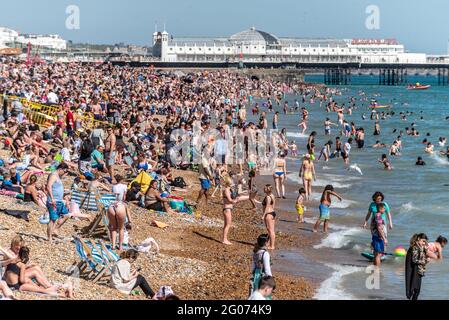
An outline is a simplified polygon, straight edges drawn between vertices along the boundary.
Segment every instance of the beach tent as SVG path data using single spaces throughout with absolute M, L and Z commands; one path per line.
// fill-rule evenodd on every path
M 135 182 L 139 183 L 141 186 L 141 191 L 144 195 L 146 193 L 148 189 L 150 184 L 153 179 L 149 174 L 144 171 L 142 171 L 129 185 L 128 189 L 130 189 L 132 184 Z

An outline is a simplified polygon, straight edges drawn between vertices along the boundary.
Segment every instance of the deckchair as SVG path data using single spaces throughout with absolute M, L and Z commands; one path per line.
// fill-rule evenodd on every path
M 107 270 L 111 268 L 110 262 L 105 260 L 102 255 L 100 251 L 95 246 L 91 248 L 86 243 L 86 242 L 79 238 L 74 239 L 76 250 L 81 260 L 76 266 L 79 271 L 79 276 L 84 275 L 89 280 L 93 279 L 94 283 L 98 282 Z
M 100 224 L 106 217 L 107 219 L 107 211 L 103 203 L 102 203 L 98 201 L 99 197 L 97 194 L 96 199 L 96 207 L 98 208 L 98 212 L 96 216 L 90 225 L 88 226 L 87 230 L 87 234 L 90 238 L 91 237 L 95 235 L 102 234 L 105 232 L 108 232 L 107 227 L 107 223 L 102 226 Z
M 93 253 L 96 257 L 101 259 L 103 263 L 103 267 L 101 271 L 97 274 L 93 280 L 94 283 L 98 282 L 106 273 L 107 271 L 112 272 L 112 268 L 115 263 L 119 260 L 119 257 L 114 253 L 108 250 L 102 243 L 99 245 L 92 240 L 89 240 L 87 246 L 91 249 Z
M 100 194 L 97 192 L 85 192 L 74 190 L 72 192 L 72 200 L 77 203 L 80 208 L 89 211 L 97 212 L 101 209 L 97 206 L 99 200 L 107 208 L 116 200 L 117 196 L 114 194 Z

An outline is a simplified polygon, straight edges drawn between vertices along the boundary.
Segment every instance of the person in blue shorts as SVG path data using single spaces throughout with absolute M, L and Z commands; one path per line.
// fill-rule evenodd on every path
M 48 197 L 46 206 L 49 214 L 50 221 L 48 225 L 47 230 L 48 241 L 51 243 L 54 235 L 58 236 L 57 232 L 62 225 L 66 222 L 69 217 L 69 211 L 65 204 L 64 197 L 64 187 L 61 179 L 64 175 L 68 173 L 69 169 L 68 165 L 63 162 L 56 168 L 58 169 L 50 175 L 47 182 L 47 189 Z
M 342 201 L 342 197 L 335 192 L 334 191 L 334 187 L 331 185 L 327 185 L 329 186 L 326 186 L 323 192 L 319 209 L 320 211 L 320 216 L 315 225 L 313 229 L 314 233 L 318 232 L 318 229 L 321 223 L 324 223 L 323 228 L 323 232 L 326 233 L 328 232 L 328 226 L 330 218 L 330 208 L 332 201 L 331 196 L 333 196 L 337 198 L 341 201 Z
M 375 213 L 371 221 L 372 244 L 374 256 L 374 265 L 378 267 L 381 265 L 381 259 L 385 252 L 385 247 L 388 243 L 386 232 L 386 227 L 384 219 L 382 217 L 383 214 L 385 214 L 385 205 L 380 202 L 377 206 L 377 213 Z
M 201 188 L 196 202 L 197 202 L 198 205 L 200 201 L 203 196 L 204 196 L 206 200 L 206 206 L 208 203 L 209 197 L 208 192 L 209 190 L 212 186 L 212 182 L 213 178 L 212 169 L 208 159 L 204 156 L 203 157 L 201 163 L 199 166 L 199 177 Z

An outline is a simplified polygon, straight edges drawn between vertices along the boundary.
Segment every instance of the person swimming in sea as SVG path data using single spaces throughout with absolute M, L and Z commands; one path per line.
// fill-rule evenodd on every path
M 376 149 L 381 148 L 387 148 L 387 145 L 385 143 L 381 143 L 378 139 L 375 144 L 371 147 Z
M 389 161 L 386 154 L 383 154 L 381 159 L 378 160 L 378 162 L 382 163 L 384 165 L 384 169 L 387 170 L 391 171 L 393 169 L 390 162 Z
M 418 157 L 417 160 L 416 165 L 419 166 L 425 166 L 426 164 L 422 158 L 423 157 Z

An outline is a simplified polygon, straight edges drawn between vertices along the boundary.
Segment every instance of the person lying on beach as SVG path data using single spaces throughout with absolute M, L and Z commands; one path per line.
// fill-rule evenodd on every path
M 443 250 L 445 246 L 446 246 L 448 242 L 447 238 L 444 237 L 440 235 L 435 242 L 431 242 L 428 244 L 428 248 L 427 253 L 428 257 L 435 260 L 442 260 L 443 258 Z
M 39 273 L 37 272 L 33 273 L 26 269 L 30 259 L 30 250 L 26 247 L 22 247 L 19 252 L 17 261 L 8 265 L 6 269 L 4 278 L 9 287 L 16 290 L 24 292 L 30 292 L 69 298 L 74 298 L 73 288 L 69 282 L 68 286 L 65 289 L 64 295 L 57 292 L 62 287 L 53 285 L 50 283 L 43 273 Z
M 92 216 L 88 214 L 82 214 L 78 204 L 74 201 L 72 201 L 71 193 L 69 192 L 65 192 L 64 195 L 64 199 L 66 207 L 69 209 L 69 216 L 73 219 L 78 219 L 87 221 L 91 222 L 92 220 Z
M 330 217 L 330 208 L 332 201 L 331 196 L 333 196 L 342 201 L 342 197 L 335 192 L 334 191 L 334 187 L 331 185 L 327 185 L 329 186 L 326 186 L 323 192 L 320 203 L 321 203 L 319 208 L 320 212 L 320 216 L 316 223 L 315 224 L 313 230 L 314 233 L 317 233 L 319 227 L 322 222 L 324 223 L 323 228 L 323 232 L 326 233 L 328 232 L 328 228 Z

